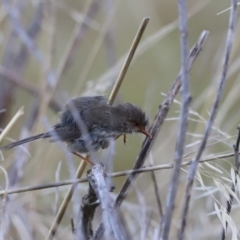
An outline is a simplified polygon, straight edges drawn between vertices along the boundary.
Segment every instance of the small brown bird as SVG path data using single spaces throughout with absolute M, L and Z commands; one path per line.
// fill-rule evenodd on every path
M 79 97 L 71 100 L 67 103 L 63 112 L 61 113 L 60 122 L 53 126 L 51 130 L 45 133 L 42 133 L 25 139 L 17 141 L 2 147 L 0 147 L 0 150 L 7 150 L 20 145 L 42 138 L 50 138 L 50 141 L 62 141 L 67 143 L 68 148 L 72 153 L 81 157 L 80 153 L 87 153 L 107 148 L 111 139 L 116 139 L 123 134 L 142 133 L 151 138 L 150 134 L 146 129 L 148 121 L 144 112 L 139 108 L 129 103 L 121 104 L 113 107 L 107 104 L 107 99 L 102 96 L 96 96 L 94 97 Z

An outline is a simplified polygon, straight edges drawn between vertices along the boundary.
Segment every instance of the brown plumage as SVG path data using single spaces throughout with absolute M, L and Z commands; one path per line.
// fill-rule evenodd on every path
M 121 104 L 113 107 L 107 104 L 107 99 L 102 96 L 96 96 L 94 97 L 80 97 L 73 99 L 68 103 L 66 104 L 65 108 L 61 114 L 60 122 L 53 126 L 51 130 L 47 132 L 21 140 L 12 143 L 2 147 L 0 147 L 0 150 L 5 150 L 42 138 L 50 138 L 50 141 L 61 141 L 66 142 L 70 151 L 74 153 L 89 153 L 89 152 L 107 148 L 111 139 L 115 139 L 122 134 L 142 133 L 151 138 L 151 136 L 146 129 L 148 121 L 144 112 L 139 108 L 129 103 Z

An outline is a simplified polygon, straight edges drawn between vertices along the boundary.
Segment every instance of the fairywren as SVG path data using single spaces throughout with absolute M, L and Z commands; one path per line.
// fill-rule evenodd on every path
M 107 148 L 111 139 L 115 139 L 124 134 L 138 133 L 142 133 L 151 138 L 150 134 L 146 129 L 148 121 L 144 112 L 139 108 L 129 103 L 120 104 L 116 106 L 109 106 L 106 98 L 102 96 L 95 96 L 93 97 L 79 97 L 71 100 L 66 104 L 65 108 L 61 114 L 60 122 L 53 126 L 51 130 L 22 140 L 17 141 L 2 147 L 0 147 L 0 150 L 7 150 L 20 145 L 42 138 L 50 138 L 50 141 L 61 141 L 66 142 L 69 150 L 74 154 L 79 155 L 78 153 L 89 153 L 92 151 L 96 151 L 102 148 L 103 149 Z

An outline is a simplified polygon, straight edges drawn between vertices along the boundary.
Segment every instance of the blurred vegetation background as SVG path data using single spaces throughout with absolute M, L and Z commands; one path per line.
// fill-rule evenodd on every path
M 115 0 L 59 1 L 43 1 L 31 0 L 11 1 L 3 0 L 0 6 L 0 109 L 6 109 L 0 115 L 0 126 L 2 130 L 20 107 L 24 106 L 25 113 L 8 133 L 8 138 L 17 139 L 45 131 L 58 120 L 58 111 L 70 98 L 83 95 L 109 95 L 111 90 L 142 19 L 149 16 L 150 21 L 128 71 L 115 103 L 130 102 L 136 104 L 146 111 L 151 123 L 160 105 L 180 70 L 180 46 L 178 24 L 178 11 L 176 1 Z M 230 6 L 230 1 L 189 0 L 188 4 L 189 22 L 189 47 L 193 46 L 203 30 L 208 30 L 210 34 L 190 73 L 190 82 L 192 101 L 185 155 L 195 153 L 202 136 L 215 94 L 221 70 L 224 47 L 228 27 L 229 11 L 218 14 Z M 51 144 L 47 141 L 40 140 L 22 148 L 1 153 L 4 160 L 1 164 L 8 172 L 11 187 L 26 186 L 73 178 L 80 160 L 72 157 L 61 144 Z M 1 216 L 4 226 L 2 230 L 3 239 L 44 239 L 68 187 L 56 188 L 13 195 L 7 202 L 5 214 Z M 233 158 L 227 158 L 204 164 L 200 166 L 197 180 L 189 216 L 186 239 L 212 239 L 220 236 L 221 225 L 214 208 L 214 202 L 225 208 L 226 195 L 216 182 L 230 185 L 229 181 Z M 240 112 L 239 77 L 239 43 L 240 29 L 238 23 L 227 82 L 214 128 L 204 155 L 216 155 L 233 151 L 232 146 L 235 141 Z M 121 208 L 125 221 L 130 223 L 129 230 L 133 239 L 155 239 L 159 223 L 156 199 L 150 174 L 145 173 L 140 175 L 127 199 Z M 164 124 L 147 161 L 146 165 L 150 164 L 150 159 L 156 164 L 173 163 L 176 133 L 178 127 L 179 103 L 175 102 Z M 120 139 L 116 142 L 114 150 L 110 149 L 100 153 L 101 161 L 114 160 L 112 171 L 120 171 L 132 168 L 144 138 L 140 135 L 129 136 L 127 148 Z M 78 188 L 59 228 L 58 239 L 71 239 L 70 217 L 76 221 L 82 195 L 87 193 L 87 184 L 79 184 Z M 161 170 L 155 172 L 163 206 L 166 198 L 171 170 Z M 184 190 L 187 167 L 182 170 L 181 184 L 176 203 L 176 209 L 171 238 L 175 238 Z M 116 194 L 124 181 L 122 177 L 113 180 Z M 237 226 L 239 223 L 237 202 L 232 216 Z M 5 185 L 4 175 L 0 173 L 2 189 Z M 55 105 L 49 106 L 49 99 L 54 99 Z M 71 45 L 75 33 L 76 41 Z M 5 139 L 3 143 L 8 143 L 10 139 Z M 141 228 L 148 225 L 148 230 Z

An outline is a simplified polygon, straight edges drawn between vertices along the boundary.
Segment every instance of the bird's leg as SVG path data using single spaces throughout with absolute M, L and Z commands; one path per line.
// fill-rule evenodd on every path
M 123 134 L 123 138 L 124 145 L 126 145 L 127 141 L 127 139 L 126 134 Z M 120 137 L 122 136 L 122 135 L 118 135 L 117 138 L 116 136 L 114 140 L 116 140 Z
M 125 133 L 123 136 L 123 140 L 125 147 L 127 143 L 127 135 Z
M 113 139 L 116 140 L 120 137 L 122 136 L 120 135 L 119 135 Z
M 71 153 L 80 158 L 88 163 L 92 165 L 94 165 L 89 159 L 84 157 L 78 153 L 76 152 L 71 152 Z

